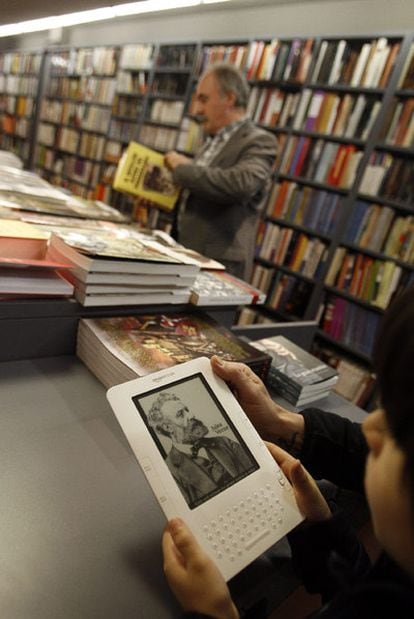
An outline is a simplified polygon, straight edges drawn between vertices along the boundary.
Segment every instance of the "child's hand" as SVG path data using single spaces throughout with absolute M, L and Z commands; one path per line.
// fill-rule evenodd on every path
M 331 512 L 327 503 L 320 491 L 315 481 L 312 477 L 299 461 L 281 448 L 271 443 L 266 443 L 271 454 L 282 470 L 292 485 L 299 510 L 306 519 L 313 522 L 326 520 L 331 517 Z
M 212 370 L 229 385 L 237 398 L 241 406 L 260 435 L 273 441 L 276 440 L 275 436 L 280 434 L 280 438 L 284 438 L 281 426 L 281 420 L 286 413 L 299 427 L 294 429 L 298 433 L 303 433 L 304 420 L 302 416 L 290 413 L 273 401 L 263 382 L 248 366 L 242 363 L 225 361 L 214 355 L 211 359 Z M 291 431 L 287 430 L 290 436 Z
M 164 573 L 175 596 L 185 611 L 195 611 L 219 619 L 238 619 L 239 615 L 237 610 L 232 601 L 226 582 L 213 562 L 199 545 L 195 538 L 182 520 L 177 517 L 168 522 L 163 535 L 162 543 L 164 559 Z

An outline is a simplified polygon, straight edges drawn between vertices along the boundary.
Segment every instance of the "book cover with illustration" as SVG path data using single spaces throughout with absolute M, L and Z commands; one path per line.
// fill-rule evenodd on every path
M 178 259 L 145 244 L 138 237 L 122 229 L 94 230 L 54 226 L 47 229 L 53 233 L 50 240 L 49 250 L 55 257 L 62 256 L 69 260 L 76 266 L 88 271 L 129 273 L 163 273 L 186 274 L 195 277 L 200 268 L 192 264 L 184 264 Z
M 247 364 L 264 380 L 270 365 L 270 356 L 257 350 L 210 317 L 202 313 L 172 313 L 152 314 L 89 319 L 80 319 L 77 342 L 77 353 L 79 357 L 96 376 L 107 387 L 199 357 L 217 355 L 226 360 L 239 361 Z
M 131 142 L 122 156 L 117 167 L 113 184 L 113 188 L 119 191 L 129 193 L 150 201 L 167 210 L 173 210 L 180 191 L 173 181 L 172 175 L 164 163 L 164 155 L 148 147 L 136 142 Z
M 296 405 L 308 404 L 328 395 L 338 379 L 338 374 L 337 370 L 295 344 L 283 336 L 279 335 L 251 342 L 253 346 L 271 356 L 272 360 L 267 379 L 269 386 L 273 388 L 287 400 Z

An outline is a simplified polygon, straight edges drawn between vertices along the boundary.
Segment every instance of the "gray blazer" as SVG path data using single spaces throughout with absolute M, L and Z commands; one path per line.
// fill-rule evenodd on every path
M 260 211 L 264 204 L 271 181 L 271 174 L 277 151 L 277 142 L 274 135 L 255 126 L 252 121 L 246 120 L 234 134 L 207 167 L 190 164 L 179 165 L 174 171 L 174 181 L 190 192 L 186 203 L 186 207 L 178 225 L 178 241 L 184 245 L 225 264 L 229 272 L 244 279 L 249 279 L 253 263 L 256 231 Z

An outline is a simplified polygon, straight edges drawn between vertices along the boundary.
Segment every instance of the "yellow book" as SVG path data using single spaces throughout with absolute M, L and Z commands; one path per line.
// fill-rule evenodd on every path
M 134 195 L 150 201 L 167 210 L 173 210 L 179 194 L 179 188 L 174 184 L 170 170 L 165 166 L 163 154 L 136 142 L 130 142 L 128 147 L 122 156 L 118 164 L 113 184 L 114 189 Z

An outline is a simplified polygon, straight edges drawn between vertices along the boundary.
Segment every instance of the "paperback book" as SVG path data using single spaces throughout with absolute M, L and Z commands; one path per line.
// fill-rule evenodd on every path
M 19 220 L 0 219 L 0 256 L 6 258 L 37 259 L 43 258 L 47 249 L 48 239 L 48 235 L 37 227 L 25 222 L 17 221 Z
M 0 184 L 0 207 L 3 212 L 29 212 L 43 214 L 47 214 L 53 216 L 63 216 L 86 219 L 124 223 L 128 222 L 129 218 L 122 214 L 116 209 L 99 200 L 88 200 L 77 197 L 64 194 L 66 200 L 60 199 L 53 199 L 50 197 L 40 196 L 35 194 L 16 191 L 11 187 L 5 187 Z
M 120 160 L 114 177 L 113 188 L 119 191 L 129 193 L 150 201 L 167 210 L 173 210 L 179 194 L 179 188 L 174 184 L 170 170 L 165 166 L 163 154 L 137 142 L 131 142 Z
M 188 288 L 179 288 L 171 289 L 167 287 L 161 288 L 153 287 L 147 288 L 143 287 L 130 290 L 114 291 L 86 292 L 79 287 L 74 287 L 74 295 L 77 301 L 86 307 L 106 306 L 145 305 L 149 305 L 188 304 L 190 297 L 192 291 Z
M 338 372 L 318 358 L 304 350 L 283 336 L 275 336 L 251 342 L 254 347 L 270 355 L 272 360 L 267 379 L 268 385 L 288 401 L 297 406 L 307 405 L 328 395 L 338 379 Z
M 203 306 L 220 305 L 240 305 L 263 304 L 265 300 L 266 296 L 261 290 L 226 272 L 220 271 L 215 271 L 203 270 L 199 272 L 193 285 L 190 302 L 195 305 Z
M 52 269 L 17 269 L 13 267 L 9 268 L 2 267 L 0 270 L 0 293 L 3 299 L 7 296 L 13 297 L 42 296 L 71 296 L 73 293 L 73 287 L 59 272 Z
M 198 357 L 217 355 L 226 360 L 239 361 L 247 364 L 264 380 L 267 375 L 271 358 L 267 353 L 258 350 L 235 335 L 231 331 L 204 313 L 164 313 L 80 320 L 77 341 L 77 355 L 105 386 L 109 387 Z
M 50 241 L 50 250 L 68 259 L 77 267 L 89 272 L 148 273 L 166 274 L 165 273 L 193 275 L 194 279 L 199 270 L 198 266 L 191 264 L 185 264 L 180 260 L 152 247 L 148 247 L 139 239 L 115 230 L 86 230 L 65 228 L 63 227 L 52 234 Z

